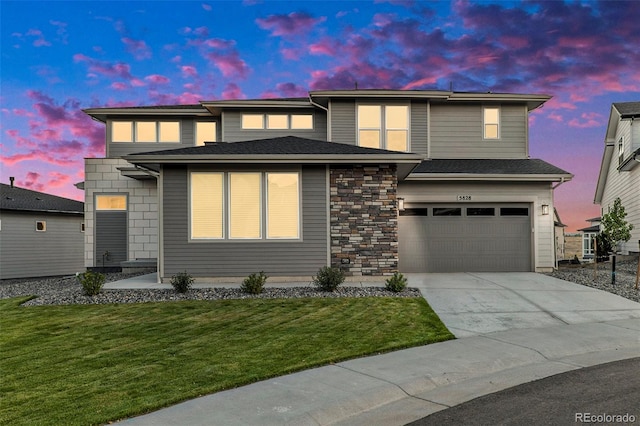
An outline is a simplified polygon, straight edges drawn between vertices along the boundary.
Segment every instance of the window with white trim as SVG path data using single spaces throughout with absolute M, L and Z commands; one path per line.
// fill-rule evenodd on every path
M 39 232 L 46 232 L 46 221 L 36 221 L 36 231 Z
M 203 146 L 205 142 L 215 142 L 217 139 L 217 133 L 216 122 L 212 122 L 198 121 L 196 124 L 196 146 Z
M 242 114 L 241 119 L 241 126 L 243 130 L 259 130 L 263 129 L 272 130 L 283 130 L 287 129 L 300 130 L 313 130 L 313 114 Z
M 247 239 L 251 240 L 274 239 L 299 239 L 301 218 L 300 186 L 300 172 L 197 172 L 190 172 L 190 202 L 191 240 L 210 240 L 219 239 L 230 240 Z
M 623 165 L 622 164 L 624 161 L 624 148 L 623 137 L 620 137 L 617 147 L 618 155 L 618 159 L 619 165 Z
M 500 139 L 500 130 L 499 126 L 500 118 L 500 111 L 498 107 L 484 107 L 483 112 L 483 139 Z
M 111 141 L 117 143 L 123 142 L 126 143 L 178 143 L 181 141 L 180 132 L 180 121 L 113 121 L 111 124 Z
M 408 151 L 409 147 L 409 107 L 406 105 L 372 105 L 362 104 L 358 106 L 358 146 L 397 151 Z

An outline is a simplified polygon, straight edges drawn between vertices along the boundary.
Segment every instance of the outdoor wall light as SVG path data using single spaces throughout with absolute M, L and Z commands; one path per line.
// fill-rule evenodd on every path
M 544 204 L 540 207 L 542 207 L 542 215 L 549 215 L 549 205 L 545 204 Z
M 404 198 L 398 198 L 398 209 L 399 211 L 403 211 L 405 210 L 404 203 Z

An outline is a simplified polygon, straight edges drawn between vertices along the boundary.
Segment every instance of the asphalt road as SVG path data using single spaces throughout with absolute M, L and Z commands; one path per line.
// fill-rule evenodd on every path
M 436 425 L 536 425 L 623 424 L 640 425 L 640 357 L 581 369 L 535 381 L 472 400 L 454 407 L 441 411 L 409 424 L 413 426 Z

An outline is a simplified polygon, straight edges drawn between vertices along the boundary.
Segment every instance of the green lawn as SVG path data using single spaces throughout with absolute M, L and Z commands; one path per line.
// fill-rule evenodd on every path
M 154 410 L 183 400 L 312 367 L 370 354 L 452 339 L 452 335 L 422 298 L 364 298 L 198 301 L 136 304 L 19 307 L 27 298 L 0 300 L 0 425 L 100 424 Z

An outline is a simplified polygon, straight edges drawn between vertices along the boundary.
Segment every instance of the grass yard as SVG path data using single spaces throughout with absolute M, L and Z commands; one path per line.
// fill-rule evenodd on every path
M 370 354 L 452 339 L 452 335 L 422 298 L 363 298 L 200 301 L 110 305 L 81 305 L 34 307 L 19 307 L 28 298 L 0 299 L 0 425 L 78 425 L 101 424 L 147 412 L 191 398 L 312 367 Z

